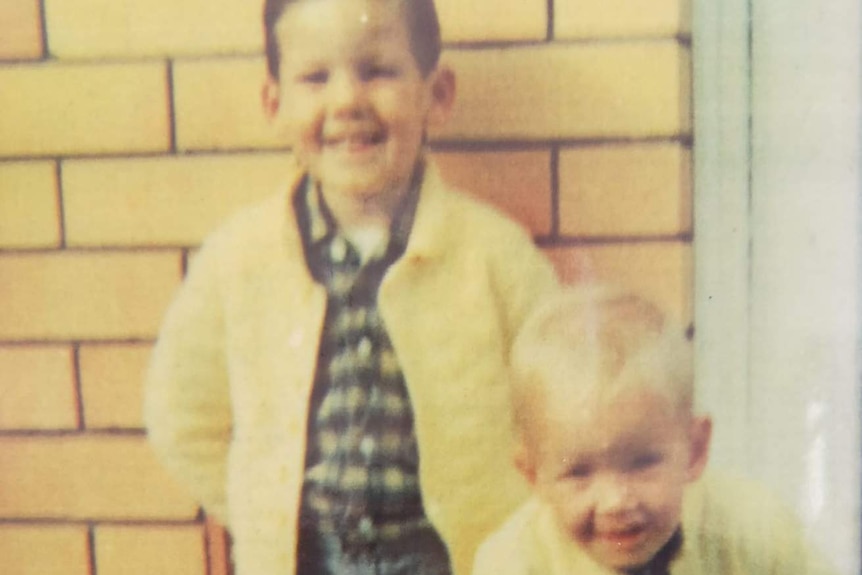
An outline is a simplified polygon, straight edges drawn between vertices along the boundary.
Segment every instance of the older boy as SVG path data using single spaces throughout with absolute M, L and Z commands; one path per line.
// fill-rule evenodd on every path
M 495 212 L 448 190 L 422 152 L 427 129 L 446 120 L 454 98 L 454 73 L 439 64 L 440 36 L 432 0 L 267 0 L 264 12 L 269 76 L 263 90 L 264 110 L 293 152 L 297 167 L 286 192 L 240 214 L 206 241 L 166 319 L 153 355 L 147 390 L 147 422 L 150 438 L 168 468 L 189 486 L 208 512 L 225 521 L 232 534 L 238 575 L 316 575 L 362 573 L 433 575 L 468 572 L 478 543 L 523 498 L 523 487 L 504 459 L 513 437 L 505 414 L 509 399 L 506 373 L 510 343 L 531 306 L 557 284 L 551 268 L 522 230 Z
M 828 573 L 808 552 L 795 519 L 764 492 L 740 481 L 701 477 L 707 458 L 711 427 L 710 418 L 693 413 L 690 343 L 655 307 L 640 298 L 611 290 L 583 289 L 557 297 L 531 317 L 517 339 L 513 353 L 515 417 L 520 435 L 516 463 L 536 494 L 481 546 L 473 575 L 608 575 L 616 573 L 646 575 L 775 575 Z

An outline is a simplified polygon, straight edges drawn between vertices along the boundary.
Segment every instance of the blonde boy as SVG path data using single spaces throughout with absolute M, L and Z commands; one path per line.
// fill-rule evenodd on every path
M 206 241 L 165 321 L 152 360 L 147 389 L 146 418 L 150 439 L 166 466 L 187 485 L 209 513 L 225 522 L 233 537 L 237 575 L 443 575 L 468 573 L 478 543 L 526 494 L 505 456 L 512 436 L 506 412 L 508 401 L 507 368 L 510 344 L 531 306 L 557 285 L 551 267 L 522 230 L 496 212 L 448 189 L 423 151 L 427 130 L 447 119 L 455 96 L 455 74 L 439 63 L 440 35 L 432 0 L 266 0 L 264 12 L 268 76 L 262 90 L 263 109 L 297 161 L 284 192 L 240 214 Z
M 711 430 L 710 418 L 692 412 L 693 388 L 690 345 L 679 328 L 663 316 L 655 306 L 635 296 L 606 288 L 587 288 L 570 291 L 550 301 L 530 318 L 516 341 L 513 353 L 515 417 L 520 439 L 515 462 L 536 494 L 481 546 L 473 575 L 607 575 L 611 574 L 772 575 L 826 573 L 807 552 L 795 520 L 766 493 L 750 485 L 726 479 L 701 477 L 706 466 Z

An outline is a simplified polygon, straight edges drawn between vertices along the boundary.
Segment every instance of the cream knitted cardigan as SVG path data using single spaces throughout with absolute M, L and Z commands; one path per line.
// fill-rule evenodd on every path
M 759 485 L 747 480 L 720 474 L 711 473 L 689 486 L 684 494 L 682 516 L 683 544 L 670 568 L 670 575 L 836 575 L 832 568 L 810 545 L 796 516 L 771 493 Z M 534 495 L 479 547 L 473 575 L 619 575 L 616 571 L 596 563 L 557 527 L 551 507 Z
M 326 298 L 324 289 L 313 282 L 306 268 L 290 197 L 301 175 L 297 173 L 287 191 L 244 211 L 211 236 L 194 259 L 184 285 L 169 310 L 152 357 L 146 387 L 145 418 L 150 440 L 165 465 L 187 486 L 208 512 L 228 524 L 233 538 L 237 575 L 292 575 L 295 569 L 296 525 L 303 475 L 308 401 L 313 379 Z M 412 404 L 420 455 L 420 481 L 427 513 L 449 547 L 456 575 L 468 574 L 477 545 L 525 497 L 525 489 L 511 466 L 511 436 L 506 369 L 510 342 L 528 311 L 557 285 L 553 270 L 523 230 L 488 207 L 447 189 L 430 164 L 423 182 L 414 227 L 404 256 L 390 268 L 380 289 L 379 306 L 403 369 Z

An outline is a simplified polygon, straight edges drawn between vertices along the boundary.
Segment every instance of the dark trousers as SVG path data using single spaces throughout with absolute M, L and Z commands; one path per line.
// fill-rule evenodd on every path
M 297 575 L 451 575 L 451 568 L 447 549 L 437 533 L 432 530 L 422 530 L 408 533 L 394 540 L 379 540 L 357 543 L 333 533 L 322 533 L 312 528 L 301 528 L 300 532 L 297 565 Z

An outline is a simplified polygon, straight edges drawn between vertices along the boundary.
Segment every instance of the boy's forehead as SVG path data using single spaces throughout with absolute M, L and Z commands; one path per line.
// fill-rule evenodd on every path
M 275 26 L 275 32 L 284 59 L 316 54 L 322 56 L 331 51 L 347 50 L 351 53 L 368 50 L 383 50 L 393 42 L 409 42 L 409 33 L 405 19 L 393 7 L 399 4 L 393 0 L 299 0 L 284 11 Z
M 669 357 L 665 350 L 653 346 L 647 347 L 637 353 L 622 358 L 613 350 L 590 344 L 558 349 L 544 357 L 543 365 L 538 368 L 533 383 L 541 395 L 553 395 L 556 400 L 580 401 L 586 403 L 598 403 L 640 394 L 654 394 L 674 404 L 686 404 L 685 388 L 675 366 L 675 359 Z
M 396 20 L 403 21 L 400 0 L 299 0 L 289 3 L 282 12 L 275 26 L 276 30 L 292 24 L 299 24 L 307 26 L 317 25 L 322 26 L 336 22 L 343 24 L 349 23 L 367 28 L 381 25 L 381 21 L 386 20 L 392 22 Z
M 668 394 L 659 388 L 645 385 L 638 385 L 609 388 L 597 385 L 590 385 L 585 380 L 584 387 L 579 389 L 577 385 L 559 386 L 548 386 L 543 394 L 541 408 L 544 412 L 544 418 L 549 425 L 567 424 L 573 427 L 593 428 L 598 427 L 621 431 L 648 427 L 654 424 L 675 423 L 681 414 L 679 407 Z
M 553 401 L 546 404 L 546 410 L 541 418 L 540 431 L 537 439 L 548 448 L 555 457 L 568 460 L 584 457 L 612 457 L 646 449 L 659 448 L 678 437 L 684 420 L 666 398 L 655 392 L 643 393 L 627 392 L 615 399 L 595 398 L 585 401 L 581 399 L 567 405 L 565 401 Z

